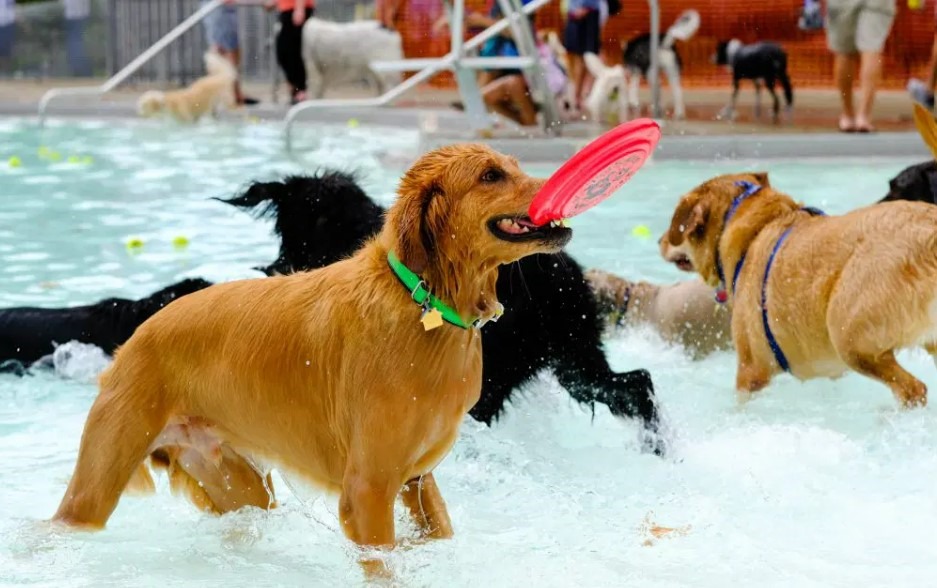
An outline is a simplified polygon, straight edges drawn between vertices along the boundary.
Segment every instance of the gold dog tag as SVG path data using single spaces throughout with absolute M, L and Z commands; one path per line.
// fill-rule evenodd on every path
M 444 321 L 442 315 L 438 309 L 434 308 L 429 308 L 423 311 L 421 319 L 425 332 L 442 326 Z

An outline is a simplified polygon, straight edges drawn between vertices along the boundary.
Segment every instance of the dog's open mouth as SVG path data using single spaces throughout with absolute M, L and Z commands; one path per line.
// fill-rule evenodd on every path
M 491 232 L 499 239 L 516 242 L 536 240 L 557 241 L 567 241 L 571 238 L 572 230 L 565 226 L 562 221 L 551 221 L 546 224 L 538 226 L 532 222 L 528 216 L 503 216 L 489 220 L 488 225 Z
M 670 260 L 677 266 L 678 270 L 679 269 L 686 272 L 690 272 L 694 271 L 693 265 L 690 259 L 685 254 L 679 254 Z

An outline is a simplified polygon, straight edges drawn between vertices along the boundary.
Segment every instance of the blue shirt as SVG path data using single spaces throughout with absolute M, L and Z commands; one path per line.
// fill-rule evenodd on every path
M 586 9 L 598 11 L 600 6 L 600 0 L 568 0 L 568 12 L 572 12 L 580 8 L 586 8 Z

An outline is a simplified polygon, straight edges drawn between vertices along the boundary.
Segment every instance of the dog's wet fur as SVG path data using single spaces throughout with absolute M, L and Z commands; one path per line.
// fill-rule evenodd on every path
M 498 322 L 486 324 L 482 330 L 483 378 L 481 397 L 470 413 L 473 418 L 490 425 L 499 418 L 515 392 L 544 369 L 550 369 L 574 400 L 592 408 L 597 403 L 606 405 L 614 416 L 640 418 L 648 433 L 657 433 L 660 422 L 651 376 L 645 369 L 615 373 L 605 359 L 601 339 L 603 324 L 597 312 L 595 298 L 578 263 L 567 254 L 537 254 L 500 268 L 496 292 L 506 311 Z M 223 201 L 274 221 L 274 230 L 281 242 L 277 261 L 258 269 L 268 275 L 286 274 L 318 268 L 348 257 L 383 226 L 384 210 L 366 195 L 352 174 L 327 169 L 311 176 L 291 176 L 280 181 L 252 183 L 242 194 Z M 148 309 L 166 292 L 199 290 L 211 284 L 203 280 L 185 280 L 144 299 L 116 304 L 112 300 L 85 307 L 62 309 L 8 309 L 0 311 L 0 322 L 9 328 L 0 330 L 0 361 L 20 356 L 25 364 L 52 352 L 54 344 L 71 340 L 99 344 L 108 354 L 129 338 L 133 331 L 156 311 L 127 311 L 128 304 Z M 29 335 L 31 354 L 14 356 L 18 335 L 11 337 L 6 332 Z M 662 455 L 665 442 L 656 434 L 646 436 L 646 448 Z M 116 325 L 107 340 L 87 336 L 102 325 Z M 35 320 L 42 320 L 43 328 L 38 330 Z

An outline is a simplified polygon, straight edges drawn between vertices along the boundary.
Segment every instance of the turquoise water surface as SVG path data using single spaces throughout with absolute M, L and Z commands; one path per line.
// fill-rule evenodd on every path
M 886 388 L 857 376 L 800 383 L 783 376 L 744 409 L 734 403 L 734 354 L 722 352 L 697 363 L 645 331 L 611 334 L 606 345 L 613 368 L 650 368 L 676 436 L 674 458 L 666 461 L 637 452 L 637 426 L 573 404 L 549 373 L 521 392 L 503 419 L 490 430 L 467 419 L 459 443 L 436 472 L 457 532 L 454 540 L 399 551 L 390 560 L 408 586 L 930 586 L 937 575 L 937 498 L 937 419 L 932 408 L 902 414 Z M 291 160 L 282 150 L 281 126 L 204 124 L 193 128 L 123 121 L 56 122 L 41 135 L 31 121 L 0 119 L 0 306 L 85 304 L 109 296 L 140 297 L 188 275 L 220 280 L 260 277 L 251 267 L 273 260 L 277 248 L 269 226 L 210 198 L 230 196 L 249 182 L 330 166 L 359 171 L 365 188 L 382 204 L 391 203 L 397 178 L 417 151 L 417 133 L 385 128 L 308 127 L 302 131 L 300 157 Z M 41 523 L 54 512 L 71 473 L 84 420 L 96 392 L 92 377 L 107 361 L 91 350 L 77 349 L 55 374 L 0 378 L 0 582 L 44 586 L 332 586 L 360 582 L 360 572 L 336 519 L 336 499 L 277 477 L 281 508 L 269 513 L 248 510 L 213 519 L 170 495 L 163 479 L 156 497 L 123 499 L 105 531 L 93 535 L 51 531 Z M 572 221 L 576 234 L 568 250 L 584 265 L 660 282 L 687 278 L 658 258 L 656 245 L 679 195 L 716 173 L 767 169 L 775 186 L 833 214 L 875 201 L 886 192 L 888 179 L 912 161 L 877 159 L 788 162 L 650 163 L 614 199 Z M 903 364 L 934 388 L 937 371 L 924 353 L 903 353 Z M 686 534 L 648 544 L 645 520 L 669 527 L 688 527 Z M 648 226 L 654 238 L 634 237 L 633 228 Z M 138 252 L 127 251 L 126 243 L 135 237 L 144 243 Z M 530 173 L 550 174 L 550 166 L 530 166 Z M 189 240 L 187 249 L 172 246 L 179 235 Z M 400 534 L 413 535 L 400 512 Z

